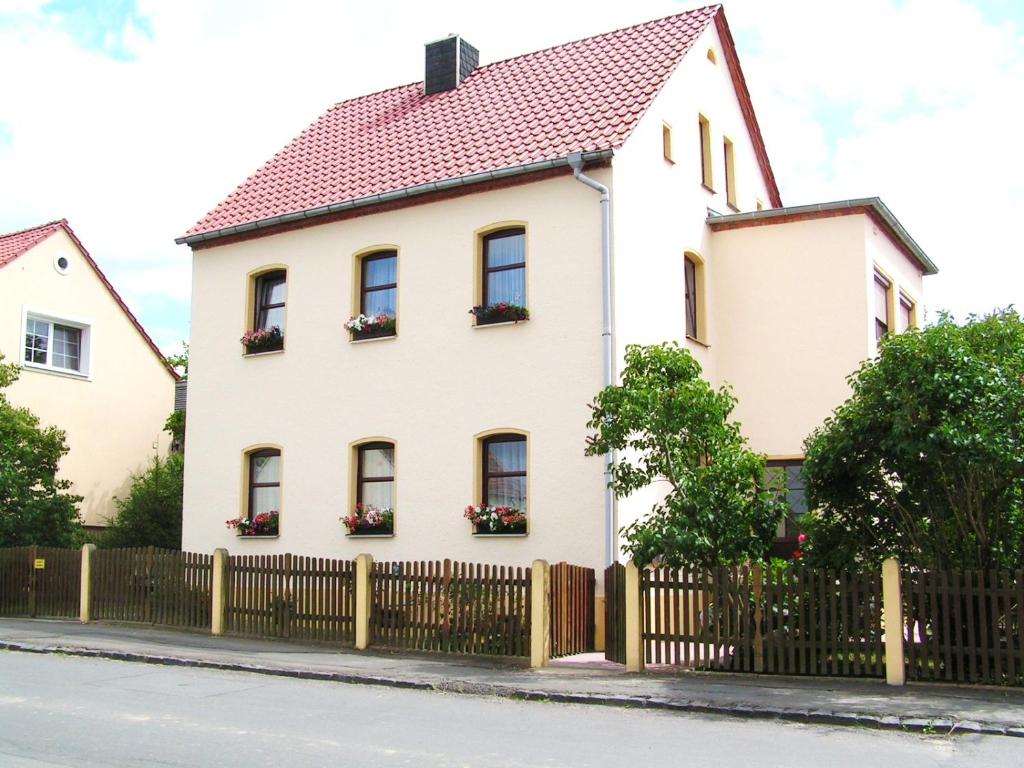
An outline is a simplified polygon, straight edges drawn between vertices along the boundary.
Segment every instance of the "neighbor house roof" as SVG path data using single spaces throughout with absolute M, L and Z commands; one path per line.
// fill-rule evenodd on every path
M 455 89 L 425 96 L 422 81 L 336 104 L 248 179 L 177 241 L 191 244 L 387 201 L 398 195 L 430 193 L 451 185 L 490 180 L 500 170 L 525 173 L 551 167 L 577 151 L 587 159 L 605 159 L 624 143 L 657 94 L 698 37 L 713 23 L 717 26 L 732 80 L 774 205 L 782 205 L 721 5 L 714 5 L 479 67 Z
M 66 219 L 62 219 L 27 229 L 7 234 L 0 234 L 0 270 L 56 232 L 62 230 L 69 236 L 101 282 L 149 347 L 172 376 L 177 380 L 179 376 L 147 333 L 72 230 Z
M 881 228 L 896 247 L 919 266 L 925 275 L 937 274 L 938 268 L 879 197 L 871 197 L 800 206 L 786 207 L 728 215 L 710 214 L 707 221 L 712 231 L 719 231 L 756 226 L 772 225 L 849 215 L 865 215 Z

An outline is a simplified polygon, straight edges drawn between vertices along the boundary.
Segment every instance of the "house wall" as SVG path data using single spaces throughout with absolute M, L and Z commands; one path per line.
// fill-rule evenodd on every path
M 154 455 L 165 455 L 171 437 L 161 429 L 173 406 L 174 381 L 65 231 L 57 232 L 0 270 L 0 350 L 9 362 L 22 362 L 24 349 L 23 322 L 25 307 L 65 319 L 86 321 L 90 326 L 90 374 L 87 378 L 23 367 L 20 377 L 7 392 L 10 402 L 32 410 L 44 424 L 63 428 L 70 450 L 60 463 L 60 474 L 73 482 L 72 491 L 84 497 L 80 510 L 86 525 L 102 525 L 116 513 L 113 497 L 126 495 L 132 474 L 143 470 Z M 61 254 L 71 262 L 67 275 L 59 274 L 52 264 Z
M 741 210 L 756 210 L 758 199 L 768 204 L 769 196 L 744 119 L 716 28 L 712 24 L 699 38 L 649 108 L 614 161 L 614 292 L 616 367 L 620 371 L 626 345 L 677 341 L 693 353 L 711 382 L 720 382 L 718 353 L 729 332 L 729 318 L 718 311 L 712 298 L 721 279 L 706 222 L 709 207 L 721 212 L 729 211 L 725 194 L 723 136 L 728 136 L 734 144 L 737 203 Z M 698 340 L 685 338 L 684 254 L 689 250 L 704 262 L 704 305 Z M 618 502 L 618 522 L 621 527 L 647 512 L 663 495 L 665 488 L 654 485 Z M 701 151 L 698 116 L 708 117 L 711 129 L 711 158 L 714 192 L 702 186 Z M 662 123 L 672 127 L 674 163 L 663 159 Z M 708 61 L 707 49 L 714 50 L 718 64 Z M 757 290 L 755 285 L 745 282 L 740 291 Z
M 597 195 L 569 175 L 194 251 L 192 322 L 184 509 L 184 548 L 206 551 L 223 546 L 236 553 L 286 552 L 345 558 L 367 551 L 380 559 L 450 558 L 523 565 L 540 556 L 598 567 L 603 565 L 601 460 L 584 456 L 588 404 L 601 387 L 600 208 Z M 529 535 L 524 538 L 478 538 L 462 515 L 465 506 L 481 501 L 474 459 L 477 434 L 505 427 L 529 433 Z M 479 229 L 511 220 L 527 226 L 527 290 L 531 319 L 520 324 L 476 328 L 468 311 L 476 299 Z M 355 497 L 350 478 L 351 444 L 369 437 L 386 437 L 396 442 L 396 535 L 391 539 L 346 538 L 340 519 Z M 354 313 L 354 255 L 381 244 L 398 250 L 398 337 L 352 343 L 341 325 Z M 237 538 L 224 521 L 244 513 L 243 454 L 247 447 L 265 443 L 281 445 L 283 473 L 280 534 L 278 539 Z M 238 339 L 247 328 L 248 274 L 272 263 L 288 266 L 285 351 L 246 358 Z M 592 174 L 610 185 L 609 169 Z

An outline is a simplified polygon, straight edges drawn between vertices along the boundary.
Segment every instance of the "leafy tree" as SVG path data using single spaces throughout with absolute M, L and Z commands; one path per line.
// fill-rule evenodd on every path
M 171 366 L 177 370 L 182 379 L 187 379 L 188 373 L 190 350 L 190 346 L 188 342 L 182 341 L 182 351 L 177 354 L 167 356 L 166 359 Z
M 118 514 L 111 522 L 102 542 L 103 546 L 122 547 L 153 546 L 180 550 L 182 526 L 182 502 L 184 457 L 179 454 L 171 454 L 165 459 L 156 456 L 146 471 L 134 477 L 132 486 L 126 498 L 116 500 Z
M 175 410 L 167 418 L 164 425 L 163 430 L 171 434 L 173 442 L 172 450 L 180 450 L 184 443 L 186 416 L 185 410 Z
M 973 317 L 961 326 L 945 314 L 932 327 L 884 338 L 877 358 L 865 362 L 849 379 L 853 394 L 806 442 L 805 480 L 812 513 L 806 519 L 808 562 L 829 565 L 878 562 L 889 555 L 924 569 L 1024 567 L 1024 323 L 1013 308 L 981 318 Z
M 625 528 L 626 549 L 639 565 L 659 561 L 672 566 L 688 564 L 717 565 L 765 559 L 785 506 L 778 484 L 766 480 L 764 458 L 748 449 L 739 424 L 728 419 L 737 401 L 726 386 L 715 391 L 701 376 L 701 367 L 689 352 L 674 343 L 654 346 L 627 346 L 621 385 L 607 387 L 595 398 L 586 453 L 591 456 L 620 451 L 612 467 L 611 487 L 620 498 L 657 482 L 665 485 L 667 493 L 648 515 Z
M 19 371 L 16 365 L 4 363 L 0 353 L 0 547 L 20 546 L 34 544 L 59 547 L 72 546 L 80 526 L 77 507 L 82 498 L 67 492 L 71 482 L 57 478 L 58 462 L 68 451 L 63 431 L 55 427 L 41 428 L 39 419 L 27 409 L 13 406 L 2 391 L 17 379 Z

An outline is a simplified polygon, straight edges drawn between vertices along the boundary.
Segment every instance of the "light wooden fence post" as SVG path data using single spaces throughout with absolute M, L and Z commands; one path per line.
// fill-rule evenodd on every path
M 550 567 L 546 560 L 534 560 L 531 567 L 531 625 L 530 663 L 532 668 L 540 668 L 548 666 L 550 657 L 550 596 L 551 588 Z
M 642 636 L 643 629 L 641 605 L 642 600 L 639 570 L 634 562 L 630 561 L 625 566 L 625 659 L 627 672 L 641 672 L 644 668 L 644 662 Z
M 889 685 L 902 686 L 905 682 L 904 633 L 905 635 L 899 561 L 887 558 L 882 564 L 882 585 L 883 589 L 882 612 L 882 629 L 885 639 L 886 663 L 886 680 Z
M 86 544 L 82 546 L 81 557 L 80 592 L 80 621 L 88 624 L 91 620 L 92 594 L 92 581 L 91 576 L 93 557 L 96 548 L 95 544 Z
M 224 635 L 227 603 L 227 573 L 229 553 L 225 548 L 216 548 L 213 553 L 211 591 L 211 635 Z
M 373 560 L 372 555 L 363 553 L 356 557 L 355 584 L 355 650 L 364 650 L 370 646 L 370 624 L 372 605 L 371 577 L 373 566 Z

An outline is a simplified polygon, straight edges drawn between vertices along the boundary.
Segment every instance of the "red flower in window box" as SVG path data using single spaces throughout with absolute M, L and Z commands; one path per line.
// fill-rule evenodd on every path
M 278 536 L 279 524 L 279 514 L 276 510 L 263 513 L 259 513 L 252 518 L 242 517 L 226 520 L 226 526 L 237 531 L 239 536 Z
M 521 322 L 529 319 L 529 311 L 525 306 L 504 302 L 500 302 L 495 304 L 474 306 L 469 312 L 477 318 L 477 324 L 490 324 L 502 322 Z
M 241 343 L 245 346 L 247 353 L 251 353 L 278 350 L 283 348 L 283 333 L 279 326 L 273 326 L 268 329 L 258 329 L 249 331 L 240 339 Z
M 507 506 L 471 505 L 464 510 L 464 517 L 474 525 L 476 534 L 510 534 L 527 532 L 527 516 L 515 508 Z
M 347 529 L 349 535 L 381 535 L 394 534 L 394 511 L 390 508 L 381 508 L 371 505 L 365 505 L 361 503 L 357 503 L 354 511 L 351 515 L 343 516 L 341 520 Z

